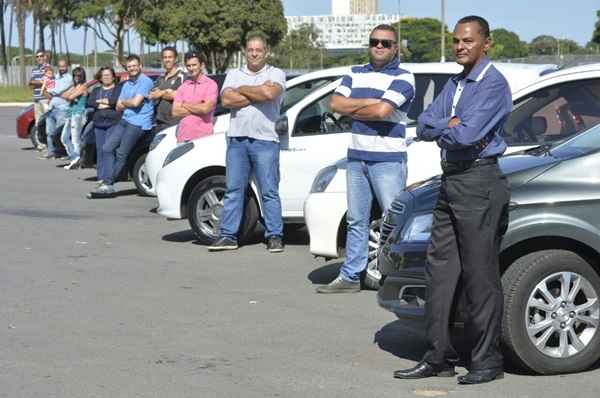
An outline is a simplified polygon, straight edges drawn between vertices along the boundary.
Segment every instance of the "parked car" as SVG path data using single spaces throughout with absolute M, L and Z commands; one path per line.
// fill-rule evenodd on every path
M 501 158 L 499 164 L 508 179 L 511 189 L 508 226 L 500 247 L 500 271 L 504 291 L 503 340 L 508 358 L 525 369 L 543 374 L 574 372 L 584 370 L 600 359 L 600 302 L 600 192 L 597 182 L 600 178 L 600 124 L 557 145 L 543 144 L 539 147 Z M 421 318 L 425 316 L 426 285 L 424 273 L 426 250 L 431 234 L 432 213 L 440 188 L 440 178 L 436 177 L 414 185 L 398 197 L 384 219 L 378 263 L 382 276 L 382 286 L 378 293 L 379 304 L 402 318 Z M 455 306 L 455 322 L 464 320 L 464 297 L 459 297 Z M 596 117 L 600 118 L 600 108 L 596 108 Z
M 156 182 L 158 174 L 162 167 L 169 152 L 177 146 L 176 127 L 172 127 L 157 134 L 145 159 L 145 164 L 143 169 L 134 181 L 140 193 L 147 196 L 156 196 Z M 288 109 L 310 93 L 326 84 L 338 79 L 340 75 L 339 70 L 344 68 L 336 68 L 323 71 L 308 73 L 300 76 L 294 75 L 287 75 L 287 88 L 284 97 L 281 114 Z M 222 108 L 215 111 L 214 128 L 214 134 L 223 134 L 229 129 L 229 121 L 230 115 L 227 109 Z M 222 81 L 218 88 L 221 89 Z
M 325 83 L 305 96 L 299 89 L 299 100 L 289 107 L 276 125 L 281 141 L 280 167 L 281 171 L 280 193 L 284 223 L 304 223 L 303 203 L 309 193 L 311 184 L 318 170 L 345 155 L 351 129 L 350 119 L 334 114 L 329 106 L 330 98 L 341 79 L 335 79 L 349 73 L 350 66 L 319 73 Z M 178 146 L 169 153 L 158 175 L 156 187 L 159 201 L 158 213 L 169 218 L 188 218 L 192 228 L 201 242 L 209 245 L 217 237 L 222 208 L 222 199 L 225 192 L 225 161 L 226 143 L 225 136 L 217 134 Z M 416 78 L 416 98 L 413 109 L 423 109 L 423 104 L 431 102 L 448 78 L 460 70 L 460 66 L 453 63 L 428 63 L 424 64 L 402 64 L 403 68 L 413 71 Z M 240 237 L 243 241 L 253 230 L 260 216 L 262 208 L 255 185 L 251 184 L 248 195 L 244 219 L 240 231 Z M 527 79 L 527 71 L 534 67 L 527 66 L 517 75 L 519 79 Z M 509 66 L 515 70 L 521 70 L 515 66 Z
M 514 107 L 502 133 L 508 145 L 507 153 L 519 151 L 529 147 L 562 139 L 579 132 L 600 122 L 597 116 L 600 103 L 600 64 L 589 65 L 571 68 L 544 74 L 545 67 L 538 69 L 543 76 L 524 86 L 512 84 L 512 77 L 521 72 L 508 69 L 502 64 L 496 64 L 509 80 L 513 93 Z M 345 245 L 347 213 L 345 158 L 321 170 L 315 179 L 309 196 L 306 201 L 304 211 L 306 222 L 310 236 L 310 250 L 312 254 L 330 259 L 341 256 Z M 407 185 L 441 173 L 439 158 L 439 149 L 435 143 L 415 142 L 408 146 L 408 172 Z M 375 260 L 378 243 L 381 212 L 376 204 L 373 208 L 369 246 L 370 250 L 369 259 L 365 280 L 367 286 L 377 289 L 380 276 Z M 407 136 L 415 136 L 415 122 L 411 128 L 407 129 Z

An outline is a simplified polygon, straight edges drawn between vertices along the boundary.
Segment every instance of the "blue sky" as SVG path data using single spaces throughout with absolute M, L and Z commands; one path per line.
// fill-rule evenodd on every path
M 451 29 L 460 17 L 470 14 L 477 14 L 486 18 L 490 23 L 492 29 L 502 27 L 515 32 L 525 41 L 530 41 L 535 37 L 542 34 L 550 34 L 557 37 L 575 40 L 582 46 L 590 40 L 596 20 L 596 10 L 600 9 L 600 0 L 481 0 L 477 2 L 470 0 L 446 0 L 446 22 Z M 379 0 L 380 13 L 400 13 L 404 16 L 440 18 L 441 0 Z M 329 14 L 331 10 L 331 0 L 283 0 L 285 15 L 310 15 Z M 69 44 L 71 51 L 82 52 L 83 44 L 83 30 L 73 30 L 69 36 Z M 27 24 L 27 46 L 31 46 L 31 24 Z M 131 44 L 133 51 L 139 49 L 138 40 L 132 37 Z M 16 32 L 13 32 L 13 46 L 17 43 Z M 99 51 L 107 48 L 99 41 Z M 92 46 L 91 39 L 88 39 L 88 49 Z M 8 31 L 8 12 L 5 21 Z
M 596 19 L 596 10 L 600 9 L 600 2 L 595 0 L 481 0 L 477 2 L 472 0 L 446 0 L 446 22 L 451 30 L 455 23 L 460 17 L 471 14 L 481 15 L 489 21 L 491 28 L 502 27 L 513 31 L 519 35 L 522 40 L 529 41 L 540 34 L 550 34 L 557 37 L 573 39 L 583 46 L 590 40 Z M 397 13 L 399 8 L 402 16 L 425 17 L 433 17 L 440 18 L 441 10 L 441 0 L 379 0 L 380 13 Z M 331 10 L 330 0 L 283 0 L 285 15 L 310 15 L 329 14 Z

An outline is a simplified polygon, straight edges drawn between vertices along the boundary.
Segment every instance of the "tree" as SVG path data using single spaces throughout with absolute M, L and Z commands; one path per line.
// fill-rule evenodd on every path
M 520 40 L 519 36 L 515 33 L 502 28 L 491 30 L 491 36 L 493 41 L 493 45 L 488 54 L 493 59 L 505 59 L 527 57 L 529 50 L 527 45 L 528 44 Z
M 559 39 L 558 42 L 559 48 L 559 52 L 562 54 L 578 54 L 585 53 L 585 49 L 581 47 L 578 43 L 573 40 L 567 39 Z
M 557 53 L 558 47 L 558 43 L 557 39 L 552 36 L 546 35 L 541 35 L 534 38 L 531 42 L 529 47 L 532 54 L 537 55 L 553 55 Z
M 14 0 L 14 5 L 17 22 L 17 29 L 19 45 L 19 73 L 20 79 L 22 86 L 27 84 L 26 78 L 25 55 L 25 23 L 30 3 L 25 0 Z
M 64 10 L 68 19 L 73 21 L 74 28 L 86 27 L 95 33 L 97 37 L 109 46 L 117 56 L 119 63 L 125 67 L 124 44 L 125 35 L 130 29 L 135 28 L 136 21 L 149 2 L 145 0 L 70 0 L 60 2 L 69 8 Z
M 441 22 L 434 18 L 403 18 L 401 21 L 401 39 L 407 41 L 407 48 L 402 50 L 402 55 L 405 61 L 416 62 L 431 62 L 440 60 L 441 45 L 440 40 Z M 446 45 L 446 58 L 452 58 L 452 54 L 450 46 Z M 446 43 L 451 43 L 451 35 L 445 27 L 446 37 Z
M 599 9 L 596 13 L 596 15 L 598 19 L 595 24 L 595 27 L 592 35 L 592 39 L 591 41 L 596 44 L 600 45 L 600 11 Z
M 6 9 L 4 0 L 0 0 L 0 53 L 2 68 L 0 75 L 0 83 L 6 83 L 8 76 L 8 58 L 6 42 L 4 21 L 5 11 Z
M 281 0 L 206 0 L 201 2 L 197 0 L 145 0 L 146 5 L 140 19 L 138 30 L 146 39 L 149 44 L 173 42 L 178 39 L 185 39 L 194 47 L 207 55 L 209 63 L 207 67 L 216 72 L 224 72 L 227 68 L 231 59 L 242 47 L 246 38 L 249 33 L 260 33 L 265 35 L 269 44 L 274 47 L 281 41 L 286 31 L 286 23 L 283 13 L 283 6 Z
M 291 69 L 295 68 L 300 69 L 310 69 L 315 66 L 323 67 L 324 57 L 324 49 L 322 43 L 317 40 L 321 32 L 312 24 L 303 24 L 297 29 L 289 32 L 281 42 L 273 50 L 273 64 L 288 67 Z

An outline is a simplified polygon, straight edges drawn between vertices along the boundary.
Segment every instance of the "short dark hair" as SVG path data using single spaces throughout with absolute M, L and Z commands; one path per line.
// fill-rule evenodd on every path
M 386 24 L 380 24 L 379 26 L 378 24 L 375 28 L 374 27 L 370 33 L 370 37 L 373 33 L 373 32 L 378 30 L 391 32 L 394 34 L 395 40 L 397 43 L 398 41 L 398 35 L 397 31 L 392 25 Z
M 43 49 L 39 49 L 33 54 L 37 55 L 40 54 L 47 55 L 45 50 Z
M 474 15 L 470 15 L 462 18 L 458 20 L 457 25 L 460 24 L 469 23 L 474 22 L 478 24 L 480 28 L 480 32 L 485 39 L 486 37 L 486 39 L 490 37 L 490 30 L 489 23 L 482 17 Z
M 81 76 L 81 80 L 80 83 L 83 84 L 87 81 L 85 69 L 79 66 L 72 70 L 72 76 L 74 81 L 74 79 L 76 74 L 78 74 Z
M 141 59 L 138 55 L 134 54 L 131 54 L 127 56 L 126 61 L 127 63 L 135 60 L 136 61 L 141 65 Z
M 186 62 L 193 58 L 197 58 L 202 64 L 206 65 L 206 59 L 205 55 L 201 52 L 193 50 L 189 50 L 191 51 L 186 52 L 184 56 L 184 63 L 188 63 Z
M 176 58 L 178 55 L 178 53 L 176 48 L 172 46 L 166 46 L 168 47 L 164 47 L 161 51 L 161 57 L 167 51 L 171 51 L 174 55 Z
M 267 47 L 268 49 L 269 45 L 267 39 L 267 38 L 263 33 L 259 32 L 250 32 L 246 37 L 246 42 L 245 40 L 246 47 L 249 42 L 254 40 L 258 40 L 262 41 L 266 49 Z
M 97 81 L 100 81 L 102 73 L 107 70 L 111 72 L 113 79 L 116 82 L 118 80 L 114 69 L 112 67 L 108 66 L 103 66 L 105 67 L 101 67 L 97 72 L 94 77 Z

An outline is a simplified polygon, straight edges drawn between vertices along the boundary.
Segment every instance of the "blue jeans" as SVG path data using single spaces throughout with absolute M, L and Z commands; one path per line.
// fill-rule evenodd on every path
M 346 259 L 340 270 L 340 276 L 346 281 L 359 281 L 360 273 L 365 270 L 368 262 L 368 245 L 370 220 L 373 196 L 377 199 L 380 208 L 384 212 L 389 209 L 396 196 L 406 187 L 407 166 L 405 162 L 370 162 L 355 160 L 348 160 L 347 169 L 347 202 L 348 206 L 347 221 Z
M 67 151 L 70 160 L 74 160 L 80 157 L 81 141 L 81 132 L 85 123 L 85 114 L 75 114 L 66 119 L 61 136 L 61 140 Z
M 226 182 L 227 188 L 224 200 L 222 219 L 220 226 L 220 236 L 236 240 L 244 209 L 246 193 L 250 180 L 251 173 L 253 172 L 257 183 L 262 202 L 265 222 L 265 238 L 267 239 L 273 236 L 283 237 L 283 228 L 281 204 L 278 190 L 280 177 L 279 170 L 279 163 L 280 147 L 279 143 L 275 142 L 244 137 L 227 138 L 228 143 L 226 155 Z
M 56 155 L 56 149 L 53 141 L 56 130 L 63 124 L 66 118 L 66 109 L 56 108 L 52 108 L 48 113 L 46 120 L 46 127 L 47 143 L 48 155 Z
M 94 127 L 94 131 L 96 146 L 96 167 L 97 179 L 104 181 L 106 177 L 106 161 L 103 155 L 103 147 L 106 141 L 110 134 L 111 130 L 113 126 L 108 126 L 106 127 Z
M 110 134 L 106 137 L 106 141 L 102 147 L 103 153 L 104 175 L 102 179 L 106 185 L 112 185 L 118 177 L 125 166 L 129 154 L 145 131 L 140 127 L 131 124 L 121 119 L 119 123 L 112 127 Z

